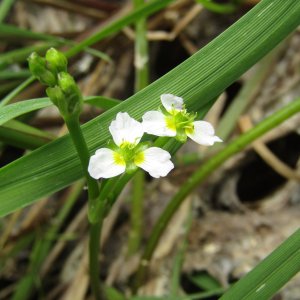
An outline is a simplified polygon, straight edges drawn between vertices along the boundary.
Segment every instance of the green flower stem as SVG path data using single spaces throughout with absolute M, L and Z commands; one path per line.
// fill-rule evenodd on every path
M 98 257 L 100 245 L 100 239 L 103 221 L 103 219 L 101 219 L 98 223 L 94 223 L 90 224 L 89 235 L 89 263 L 90 281 L 91 287 L 96 300 L 100 300 L 103 299 L 103 294 L 101 288 L 100 290 L 99 277 L 99 272 L 100 274 L 99 266 L 99 262 Z
M 112 191 L 108 194 L 107 201 L 107 205 L 106 210 L 109 211 L 109 210 L 115 202 L 118 197 L 124 188 L 125 186 L 135 174 L 136 173 L 130 174 L 125 173 L 125 174 L 122 175 L 116 183 Z
M 209 160 L 198 169 L 186 182 L 172 199 L 157 221 L 153 229 L 141 259 L 137 274 L 135 280 L 135 289 L 137 290 L 139 286 L 143 283 L 147 267 L 159 240 L 173 215 L 189 193 L 190 193 L 201 183 L 215 170 L 229 158 L 239 152 L 256 139 L 300 111 L 300 99 L 297 99 L 260 123 L 255 127 L 242 135 L 236 139 L 215 156 Z
M 103 219 L 104 214 L 99 214 L 99 218 L 97 218 L 97 223 L 92 217 L 97 204 L 99 206 L 100 199 L 99 195 L 100 193 L 97 181 L 92 178 L 88 173 L 88 167 L 90 155 L 88 149 L 87 145 L 84 138 L 80 127 L 79 120 L 77 116 L 72 116 L 68 118 L 65 118 L 65 122 L 68 128 L 71 137 L 79 156 L 81 163 L 84 175 L 85 175 L 88 187 L 89 203 L 88 214 L 90 225 L 89 255 L 89 265 L 90 279 L 92 290 L 96 300 L 101 300 L 101 293 L 99 281 L 99 264 L 98 257 L 101 231 Z
M 66 124 L 73 142 L 78 153 L 79 159 L 80 159 L 84 175 L 86 177 L 88 189 L 89 197 L 89 206 L 90 204 L 89 210 L 93 210 L 96 202 L 99 196 L 99 191 L 98 182 L 89 175 L 88 171 L 88 167 L 90 156 L 87 145 L 83 136 L 80 126 L 78 117 L 70 117 L 65 119 Z
M 133 255 L 139 249 L 142 235 L 143 225 L 143 217 L 144 197 L 145 177 L 145 173 L 139 170 L 133 178 L 133 193 L 131 205 L 131 227 L 129 235 L 128 246 L 128 255 Z M 135 39 L 135 92 L 140 91 L 148 85 L 149 78 L 148 57 L 148 47 L 146 22 L 146 18 L 144 17 L 138 20 L 135 25 L 136 34 Z M 144 4 L 144 0 L 133 0 L 134 8 L 137 9 L 141 8 Z
M 109 195 L 115 191 L 116 185 L 119 181 L 120 178 L 117 176 L 106 181 L 102 182 L 100 194 L 98 199 L 94 208 L 90 213 L 89 217 L 92 224 L 98 223 L 100 220 L 104 219 L 106 215 L 109 211 L 113 203 L 110 203 L 108 199 Z
M 143 218 L 144 198 L 145 176 L 144 171 L 138 170 L 132 181 L 133 185 L 133 193 L 131 201 L 131 226 L 129 234 L 128 249 L 128 255 L 132 255 L 137 252 L 140 246 L 142 236 L 143 226 Z

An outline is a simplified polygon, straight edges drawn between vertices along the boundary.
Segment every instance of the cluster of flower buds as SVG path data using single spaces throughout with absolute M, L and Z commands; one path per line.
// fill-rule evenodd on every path
M 60 52 L 53 48 L 51 48 L 46 53 L 45 57 L 39 56 L 36 52 L 32 53 L 28 59 L 30 72 L 42 83 L 47 86 L 46 93 L 53 103 L 53 104 L 57 106 L 60 111 L 61 115 L 65 118 L 72 116 L 78 117 L 82 108 L 82 95 L 76 83 L 71 75 L 67 71 L 67 60 L 63 53 Z
M 144 114 L 142 118 L 142 122 L 139 122 L 129 116 L 128 113 L 117 113 L 116 120 L 112 120 L 109 130 L 114 141 L 108 144 L 108 148 L 102 148 L 97 150 L 95 154 L 90 159 L 88 170 L 90 175 L 96 179 L 113 177 L 122 174 L 123 172 L 132 173 L 139 167 L 145 170 L 153 177 L 157 178 L 166 176 L 174 167 L 171 161 L 171 156 L 167 151 L 157 147 L 150 147 L 149 143 L 144 142 L 139 143 L 144 133 L 160 136 L 165 136 L 174 137 L 181 142 L 185 142 L 188 136 L 199 144 L 212 146 L 215 142 L 223 142 L 220 138 L 215 135 L 214 129 L 211 124 L 205 121 L 195 121 L 196 114 L 191 114 L 186 111 L 182 98 L 169 94 L 161 95 L 162 106 L 159 111 L 149 111 Z

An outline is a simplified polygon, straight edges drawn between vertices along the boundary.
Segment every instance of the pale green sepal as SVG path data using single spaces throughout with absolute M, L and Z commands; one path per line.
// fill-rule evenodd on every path
M 67 59 L 64 54 L 54 48 L 50 48 L 46 53 L 45 58 L 46 58 L 47 66 L 50 71 L 56 75 L 61 72 L 67 72 L 67 66 L 68 62 Z
M 52 72 L 47 69 L 47 67 L 46 60 L 38 55 L 35 51 L 29 56 L 28 60 L 29 66 L 30 71 L 34 77 L 35 77 L 43 84 L 50 86 L 55 86 L 57 82 L 56 77 Z
M 72 76 L 66 72 L 62 72 L 58 74 L 58 84 L 64 94 L 67 107 L 67 112 L 65 112 L 69 115 L 79 115 L 81 111 L 83 103 L 83 101 L 81 93 L 79 89 Z

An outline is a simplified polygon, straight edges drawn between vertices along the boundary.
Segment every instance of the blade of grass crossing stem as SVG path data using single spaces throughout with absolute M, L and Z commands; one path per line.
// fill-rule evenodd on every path
M 119 111 L 128 112 L 130 116 L 139 120 L 146 111 L 158 109 L 160 102 L 160 95 L 164 93 L 171 93 L 183 97 L 186 101 L 187 111 L 197 111 L 201 116 L 213 103 L 215 98 L 229 85 L 274 47 L 293 30 L 300 24 L 300 1 L 286 0 L 262 0 L 254 8 L 228 29 L 202 49 L 171 71 L 125 101 L 84 125 L 83 132 L 88 144 L 90 153 L 94 153 L 96 149 L 105 146 L 110 136 L 108 129 L 109 124 Z M 0 189 L 1 197 L 0 216 L 6 215 L 20 207 L 25 206 L 40 198 L 63 188 L 83 176 L 79 161 L 69 137 L 65 136 L 40 148 L 4 167 L 0 171 Z
M 8 105 L 0 108 L 0 125 L 1 125 L 15 118 L 27 113 L 44 108 L 48 107 L 53 105 L 49 98 L 39 98 L 35 99 L 27 100 Z M 121 101 L 116 99 L 99 96 L 90 96 L 85 98 L 84 99 L 85 103 L 107 110 L 112 108 L 121 103 Z
M 131 202 L 131 226 L 129 234 L 128 247 L 128 254 L 131 255 L 135 254 L 138 250 L 140 246 L 142 236 L 143 226 L 144 191 L 145 187 L 145 173 L 140 169 L 133 178 L 133 183 L 132 188 L 133 190 Z M 135 25 L 135 56 L 134 60 L 135 72 L 135 92 L 140 91 L 148 85 L 149 69 L 148 58 L 148 43 L 146 35 L 147 33 L 146 22 L 146 18 L 140 18 Z M 133 0 L 134 8 L 138 9 L 143 6 L 144 2 L 143 0 Z
M 225 300 L 239 299 L 240 300 L 257 300 L 255 299 L 265 300 L 269 299 L 286 283 L 298 272 L 300 271 L 300 229 L 299 229 L 287 239 L 277 248 L 250 272 L 230 288 L 220 299 Z
M 59 229 L 63 223 L 81 192 L 84 186 L 84 182 L 85 181 L 81 180 L 73 186 L 68 195 L 66 201 L 55 220 L 42 238 L 41 239 L 38 235 L 42 233 L 37 233 L 36 241 L 33 249 L 31 254 L 30 263 L 28 270 L 27 275 L 21 279 L 17 286 L 17 288 L 12 299 L 15 300 L 25 300 L 30 298 L 34 289 L 35 285 L 38 285 L 42 283 L 39 277 L 40 270 L 45 259 L 50 249 L 52 244 L 55 240 Z
M 189 178 L 182 186 L 166 207 L 156 223 L 151 233 L 140 262 L 136 277 L 135 288 L 136 290 L 142 284 L 149 262 L 152 257 L 153 253 L 160 238 L 172 217 L 186 197 L 189 194 L 213 172 L 217 168 L 225 162 L 229 158 L 240 151 L 256 139 L 275 127 L 295 114 L 300 112 L 300 99 L 297 99 L 273 115 L 263 121 L 251 130 L 242 135 L 227 146 L 204 164 L 196 171 Z

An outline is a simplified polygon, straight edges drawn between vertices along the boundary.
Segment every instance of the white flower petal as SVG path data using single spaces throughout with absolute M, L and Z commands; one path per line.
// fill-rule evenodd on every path
M 137 144 L 140 140 L 142 137 L 144 132 L 141 123 L 132 118 L 126 113 L 119 112 L 116 117 L 116 120 L 112 121 L 110 126 L 109 127 L 110 132 L 116 145 L 119 146 L 123 143 L 126 142 L 133 144 Z
M 168 152 L 160 148 L 156 147 L 150 147 L 143 152 L 143 157 L 142 161 L 138 162 L 136 162 L 136 165 L 148 172 L 152 177 L 157 178 L 166 176 L 174 167 L 174 165 L 171 160 L 170 161 L 171 156 Z
M 199 144 L 209 146 L 213 145 L 216 142 L 223 142 L 220 138 L 215 135 L 215 132 L 213 126 L 209 123 L 205 121 L 196 121 L 192 124 L 194 125 L 194 129 L 193 133 L 188 133 L 187 131 L 187 135 L 192 139 Z
M 162 113 L 158 111 L 148 111 L 143 115 L 142 120 L 143 118 L 142 124 L 144 132 L 158 136 L 176 136 L 176 131 L 175 124 L 172 129 L 170 126 L 168 128 L 168 124 L 166 120 L 166 116 Z
M 89 163 L 88 170 L 90 176 L 96 179 L 103 178 L 108 178 L 116 176 L 124 172 L 126 168 L 126 164 L 121 162 L 116 162 L 116 157 L 118 157 L 118 153 L 115 152 L 110 149 L 106 148 L 101 148 L 96 151 L 95 155 L 91 156 Z
M 172 94 L 164 94 L 160 96 L 161 100 L 161 101 L 166 110 L 171 113 L 174 111 L 181 111 L 183 108 L 183 99 L 180 97 L 176 96 Z

